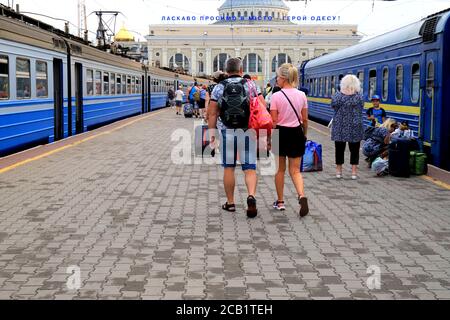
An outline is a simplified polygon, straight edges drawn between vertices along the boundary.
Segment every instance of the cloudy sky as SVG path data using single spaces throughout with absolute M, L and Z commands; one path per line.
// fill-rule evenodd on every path
M 359 33 L 368 37 L 389 31 L 420 19 L 435 12 L 450 8 L 450 0 L 399 0 L 395 1 L 365 0 L 308 0 L 306 7 L 304 1 L 287 1 L 286 4 L 291 7 L 291 15 L 324 16 L 340 16 L 339 23 L 344 24 L 359 24 Z M 95 14 L 90 14 L 96 10 L 120 11 L 122 14 L 118 16 L 116 32 L 123 24 L 129 29 L 135 32 L 136 38 L 143 40 L 149 29 L 149 24 L 161 24 L 163 15 L 191 15 L 200 16 L 206 14 L 213 15 L 217 14 L 217 8 L 226 0 L 89 0 L 85 0 L 88 14 L 88 28 L 91 32 L 89 38 L 95 38 L 95 32 L 98 24 Z M 4 4 L 20 4 L 21 11 L 37 13 L 69 21 L 72 34 L 77 34 L 77 8 L 78 0 L 0 0 Z M 63 22 L 36 15 L 36 17 L 63 29 Z M 206 22 L 197 22 L 202 25 Z

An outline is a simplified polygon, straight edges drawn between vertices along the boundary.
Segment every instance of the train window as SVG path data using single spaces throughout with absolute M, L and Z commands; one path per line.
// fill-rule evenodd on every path
M 132 84 L 131 89 L 131 93 L 134 94 L 136 93 L 136 80 L 134 76 L 131 78 Z
M 86 72 L 86 93 L 88 96 L 92 96 L 94 93 L 94 87 L 93 70 L 87 69 Z
M 370 70 L 369 73 L 369 95 L 368 95 L 370 99 L 376 94 L 377 90 L 377 71 L 375 70 Z
M 116 84 L 115 86 L 116 77 L 114 73 L 111 73 L 110 76 L 110 91 L 112 95 L 115 95 L 116 93 Z
M 16 87 L 17 85 L 16 91 L 18 99 L 27 99 L 31 98 L 31 79 L 30 64 L 30 60 L 18 58 L 16 61 Z
M 121 89 L 122 94 L 126 94 L 127 79 L 126 75 L 122 75 L 122 91 Z
M 108 95 L 110 94 L 109 87 L 109 73 L 104 73 L 103 76 L 103 93 L 104 95 Z
M 101 71 L 96 71 L 95 74 L 95 93 L 97 96 L 102 94 L 102 76 Z
M 363 94 L 364 92 L 364 73 L 363 71 L 359 71 L 357 74 L 357 76 L 361 84 L 361 90 Z
M 328 77 L 326 77 L 326 83 L 325 96 L 329 97 L 330 95 L 330 78 Z
M 382 97 L 383 101 L 387 101 L 388 99 L 389 80 L 389 71 L 388 67 L 385 67 L 383 70 L 383 75 L 382 92 Z
M 44 98 L 48 97 L 48 80 L 47 63 L 42 61 L 36 61 L 36 96 L 39 98 Z
M 433 96 L 433 92 L 435 76 L 434 64 L 432 60 L 428 63 L 427 70 L 426 88 L 427 96 L 430 98 L 434 97 Z
M 131 94 L 132 93 L 131 84 L 131 77 L 129 76 L 127 76 L 127 94 Z
M 337 91 L 341 91 L 341 82 L 344 77 L 343 73 L 342 75 L 341 73 L 338 78 L 337 89 Z
M 403 90 L 404 72 L 403 67 L 402 65 L 398 65 L 396 68 L 396 100 L 397 102 L 401 102 L 403 98 Z
M 319 95 L 322 96 L 323 96 L 324 79 L 322 76 L 320 79 L 320 84 Z
M 4 100 L 9 99 L 9 60 L 8 56 L 0 56 L 0 100 Z
M 420 67 L 419 63 L 414 63 L 412 66 L 411 88 L 411 100 L 413 103 L 417 103 L 419 99 L 420 91 Z
M 333 96 L 336 92 L 336 76 L 332 76 L 331 79 L 331 95 Z
M 137 76 L 136 81 L 136 93 L 140 94 L 141 93 L 141 89 L 140 80 Z
M 317 97 L 318 94 L 318 80 L 316 77 L 314 80 L 314 92 Z
M 121 75 L 117 75 L 116 78 L 116 92 L 119 96 L 121 94 L 121 90 L 122 86 L 121 87 L 122 81 L 121 82 L 122 78 Z

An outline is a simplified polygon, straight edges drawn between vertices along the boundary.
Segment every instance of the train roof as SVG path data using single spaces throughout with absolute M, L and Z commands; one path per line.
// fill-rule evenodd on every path
M 5 6 L 0 4 L 0 39 L 2 39 L 20 43 L 65 54 L 67 53 L 67 45 L 70 46 L 72 56 L 96 62 L 134 70 L 137 71 L 142 71 L 144 65 L 129 58 L 103 51 L 91 45 L 87 42 L 80 38 L 66 33 L 40 21 L 16 12 Z M 176 73 L 159 68 L 151 67 L 147 67 L 150 74 L 173 79 Z M 179 80 L 194 81 L 193 76 L 183 75 L 178 75 Z M 201 83 L 209 80 L 198 78 Z
M 79 38 L 63 32 L 57 29 L 53 29 L 49 26 L 31 18 L 27 17 L 30 21 L 26 19 L 20 20 L 9 11 L 2 7 L 0 18 L 0 39 L 7 40 L 24 44 L 61 53 L 66 54 L 67 50 L 67 45 L 69 45 L 73 56 L 82 58 L 100 63 L 104 63 L 124 68 L 123 67 L 137 71 L 142 70 L 142 64 L 130 59 L 102 51 L 95 47 L 91 46 Z
M 434 23 L 433 36 L 444 31 L 446 23 L 450 18 L 450 9 L 448 9 L 429 16 L 421 20 L 387 33 L 359 43 L 348 48 L 310 60 L 306 65 L 306 69 L 312 68 L 358 56 L 364 54 L 404 42 L 424 37 L 423 33 L 428 21 Z

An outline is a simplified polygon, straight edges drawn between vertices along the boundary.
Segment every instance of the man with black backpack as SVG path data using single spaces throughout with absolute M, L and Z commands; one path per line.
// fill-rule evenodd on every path
M 227 202 L 222 207 L 223 210 L 230 212 L 236 212 L 236 207 L 234 199 L 235 183 L 235 171 L 238 154 L 242 165 L 242 169 L 245 174 L 245 179 L 249 195 L 247 199 L 248 208 L 247 213 L 248 218 L 255 218 L 258 213 L 255 195 L 256 195 L 257 182 L 256 163 L 257 150 L 256 133 L 248 129 L 250 113 L 250 98 L 254 91 L 259 93 L 258 88 L 250 88 L 254 83 L 243 78 L 243 69 L 241 59 L 231 58 L 227 61 L 226 71 L 228 75 L 228 79 L 224 80 L 215 87 L 212 93 L 208 112 L 209 116 L 208 123 L 210 132 L 215 132 L 216 127 L 221 134 L 221 150 L 223 159 L 224 175 L 224 185 L 227 198 Z M 211 147 L 215 147 L 216 137 L 211 133 Z

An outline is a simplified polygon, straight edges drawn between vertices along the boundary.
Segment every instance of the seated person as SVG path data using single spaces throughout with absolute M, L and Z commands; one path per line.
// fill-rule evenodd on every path
M 396 120 L 392 119 L 387 119 L 380 127 L 375 129 L 370 137 L 366 141 L 363 146 L 363 153 L 368 159 L 371 164 L 380 154 L 383 158 L 387 153 L 387 148 L 391 141 L 391 136 L 393 132 L 397 129 L 397 124 Z
M 392 138 L 401 138 L 414 139 L 414 135 L 413 131 L 409 129 L 409 125 L 408 121 L 403 121 L 400 125 L 398 129 L 397 128 L 393 134 L 392 133 Z

